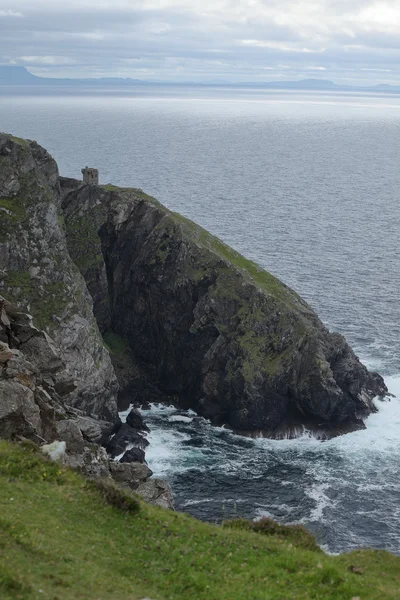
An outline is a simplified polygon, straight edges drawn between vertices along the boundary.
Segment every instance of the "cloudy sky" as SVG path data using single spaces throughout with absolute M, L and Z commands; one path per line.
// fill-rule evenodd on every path
M 0 0 L 0 65 L 26 65 L 34 74 L 57 77 L 118 76 L 152 80 L 183 81 L 265 81 L 312 78 L 330 79 L 340 83 L 400 83 L 400 0 L 65 0 Z

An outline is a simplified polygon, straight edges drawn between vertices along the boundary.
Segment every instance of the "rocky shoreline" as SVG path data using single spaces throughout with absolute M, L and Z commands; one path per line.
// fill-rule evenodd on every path
M 142 434 L 147 428 L 139 412 L 135 409 L 131 410 L 124 425 L 118 417 L 112 421 L 101 419 L 98 415 L 80 410 L 68 404 L 69 396 L 76 387 L 51 339 L 46 333 L 35 328 L 30 315 L 19 312 L 16 307 L 0 296 L 0 435 L 6 439 L 29 439 L 42 446 L 48 455 L 55 450 L 65 465 L 77 470 L 90 478 L 111 478 L 123 487 L 133 490 L 150 502 L 168 508 L 173 508 L 172 492 L 164 481 L 152 478 L 152 472 L 145 463 L 145 456 L 140 446 L 145 447 L 147 442 Z M 65 442 L 59 453 L 59 441 Z M 114 460 L 119 454 L 119 460 Z
M 66 442 L 65 462 L 89 476 L 112 478 L 157 504 L 172 507 L 172 494 L 165 482 L 151 478 L 151 470 L 145 465 L 146 427 L 139 412 L 133 409 L 122 424 L 117 410 L 154 401 L 192 409 L 216 424 L 224 424 L 243 435 L 281 437 L 293 434 L 304 425 L 328 437 L 364 428 L 363 417 L 376 410 L 373 399 L 388 393 L 382 378 L 362 365 L 342 336 L 328 331 L 311 308 L 295 292 L 190 221 L 170 211 L 138 189 L 85 185 L 80 181 L 60 177 L 56 163 L 37 143 L 0 133 L 0 437 L 11 438 L 25 437 L 46 445 L 58 440 Z

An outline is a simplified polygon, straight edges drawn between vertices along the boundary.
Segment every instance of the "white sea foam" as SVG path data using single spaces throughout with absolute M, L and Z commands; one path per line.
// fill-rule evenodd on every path
M 194 413 L 188 411 L 177 414 L 176 408 L 154 405 L 142 412 L 150 427 L 146 457 L 150 467 L 157 476 L 165 477 L 178 486 L 181 508 L 202 516 L 209 514 L 211 518 L 223 518 L 229 506 L 238 505 L 238 515 L 241 506 L 252 507 L 252 515 L 257 518 L 265 516 L 291 523 L 300 522 L 316 532 L 330 531 L 346 541 L 340 549 L 356 548 L 360 541 L 360 530 L 364 545 L 373 545 L 375 538 L 369 541 L 371 519 L 378 532 L 380 527 L 387 528 L 384 539 L 385 547 L 396 551 L 400 547 L 399 514 L 394 510 L 393 503 L 400 493 L 397 470 L 400 451 L 400 375 L 385 379 L 389 390 L 395 396 L 383 402 L 376 400 L 378 411 L 366 420 L 366 429 L 325 441 L 321 441 L 304 429 L 297 439 L 274 440 L 262 438 L 255 439 L 243 438 L 222 427 L 214 427 L 207 420 L 194 418 Z M 325 547 L 333 551 L 337 549 L 336 538 L 330 538 Z M 241 491 L 242 498 L 235 500 L 232 489 Z M 210 493 L 211 489 L 217 493 L 214 499 Z
M 128 443 L 123 452 L 118 455 L 113 459 L 118 462 L 119 462 L 126 452 L 134 448 L 134 444 L 130 443 Z
M 193 418 L 188 416 L 180 415 L 173 415 L 168 418 L 169 423 L 170 422 L 176 422 L 189 423 L 193 421 Z
M 315 502 L 315 507 L 311 511 L 307 519 L 303 519 L 300 521 L 314 521 L 319 522 L 323 520 L 324 516 L 324 511 L 328 506 L 332 506 L 333 503 L 326 493 L 326 492 L 330 487 L 329 483 L 316 483 L 309 488 L 305 490 L 306 495 L 310 498 Z
M 130 405 L 129 408 L 123 411 L 119 412 L 119 416 L 123 424 L 124 422 L 125 424 L 128 415 L 132 409 L 132 405 Z

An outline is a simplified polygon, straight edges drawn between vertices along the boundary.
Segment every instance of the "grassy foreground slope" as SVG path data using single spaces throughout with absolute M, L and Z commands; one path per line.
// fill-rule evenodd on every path
M 269 535 L 209 525 L 184 515 L 156 508 L 137 501 L 123 501 L 123 495 L 112 504 L 105 499 L 104 492 L 78 475 L 44 459 L 30 446 L 0 442 L 0 598 L 28 600 L 136 600 L 147 597 L 157 600 L 244 600 L 335 599 L 339 600 L 398 599 L 400 594 L 400 559 L 385 552 L 368 551 L 356 552 L 338 557 L 329 557 L 320 551 L 304 549 L 302 539 Z

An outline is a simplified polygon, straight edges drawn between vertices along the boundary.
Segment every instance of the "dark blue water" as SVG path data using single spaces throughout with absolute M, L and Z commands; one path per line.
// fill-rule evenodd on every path
M 291 285 L 312 305 L 331 329 L 344 333 L 363 361 L 386 376 L 393 391 L 399 388 L 400 360 L 400 250 L 398 241 L 400 217 L 400 98 L 383 96 L 267 93 L 257 90 L 158 89 L 77 91 L 41 90 L 34 95 L 15 95 L 15 89 L 0 90 L 0 130 L 36 139 L 56 157 L 63 175 L 79 177 L 82 165 L 98 166 L 102 182 L 141 187 L 170 207 L 193 219 Z M 155 472 L 167 478 L 173 486 L 178 507 L 210 521 L 234 514 L 256 517 L 266 513 L 284 522 L 303 522 L 315 532 L 320 542 L 334 552 L 365 545 L 387 548 L 400 553 L 398 458 L 400 454 L 400 407 L 395 399 L 369 420 L 367 429 L 324 444 L 306 436 L 294 441 L 244 440 L 202 421 L 170 421 L 171 409 L 154 408 L 148 416 L 152 426 L 149 462 Z

